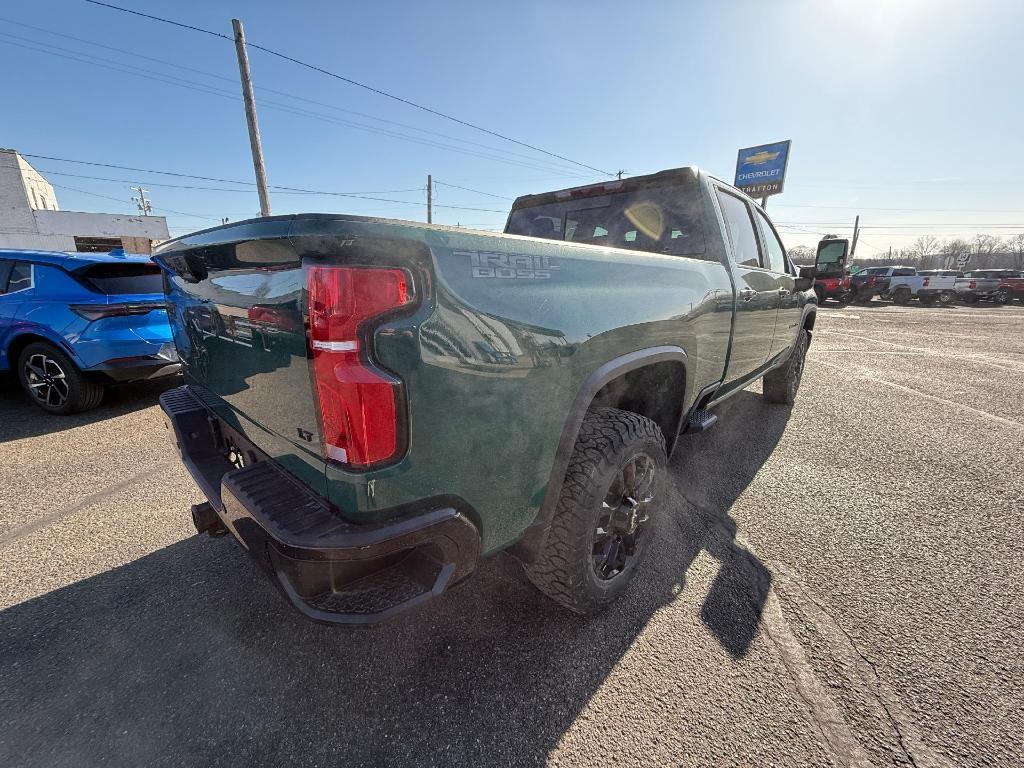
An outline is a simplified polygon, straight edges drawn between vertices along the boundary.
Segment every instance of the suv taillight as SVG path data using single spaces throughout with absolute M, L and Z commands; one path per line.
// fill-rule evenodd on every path
M 324 458 L 355 467 L 374 465 L 395 457 L 400 449 L 401 382 L 372 365 L 365 345 L 373 338 L 369 321 L 413 303 L 410 276 L 402 269 L 361 267 L 312 266 L 308 273 L 311 367 L 319 405 Z

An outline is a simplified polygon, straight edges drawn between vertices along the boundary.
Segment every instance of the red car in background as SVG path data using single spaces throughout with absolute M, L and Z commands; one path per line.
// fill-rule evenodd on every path
M 1009 303 L 1015 298 L 1024 303 L 1024 272 L 1006 271 L 1002 271 L 1005 273 L 999 275 L 1000 280 L 998 289 L 996 295 L 996 300 L 1001 303 Z
M 817 275 L 814 284 L 814 291 L 817 297 L 819 305 L 823 304 L 826 299 L 831 298 L 842 304 L 849 302 L 851 291 L 851 277 L 848 270 L 842 274 L 826 275 Z

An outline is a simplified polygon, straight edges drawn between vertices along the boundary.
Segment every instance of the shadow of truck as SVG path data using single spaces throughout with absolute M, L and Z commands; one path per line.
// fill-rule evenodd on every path
M 419 612 L 369 630 L 313 625 L 289 609 L 231 540 L 189 537 L 125 565 L 0 611 L 0 765 L 130 765 L 433 764 L 502 765 L 543 763 L 658 611 L 678 598 L 693 560 L 705 549 L 722 564 L 700 612 L 702 621 L 733 658 L 744 656 L 756 634 L 770 577 L 764 566 L 733 542 L 729 507 L 767 458 L 785 426 L 789 410 L 765 405 L 757 394 L 742 393 L 732 400 L 715 430 L 686 440 L 672 463 L 671 517 L 663 519 L 649 558 L 627 595 L 607 613 L 587 622 L 542 599 L 507 555 L 486 560 L 472 580 Z

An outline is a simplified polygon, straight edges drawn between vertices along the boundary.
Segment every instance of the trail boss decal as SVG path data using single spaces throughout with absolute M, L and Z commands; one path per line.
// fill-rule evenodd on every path
M 550 279 L 553 271 L 558 270 L 558 266 L 552 264 L 549 257 L 512 254 L 492 252 L 453 251 L 454 255 L 469 257 L 472 278 L 528 279 Z

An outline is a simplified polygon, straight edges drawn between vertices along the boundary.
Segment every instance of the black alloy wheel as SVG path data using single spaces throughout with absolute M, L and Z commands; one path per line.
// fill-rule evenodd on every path
M 648 511 L 654 500 L 655 461 L 645 453 L 638 453 L 629 459 L 614 477 L 602 503 L 593 538 L 593 569 L 598 578 L 604 580 L 613 579 L 628 569 L 637 553 L 640 540 L 647 533 Z

